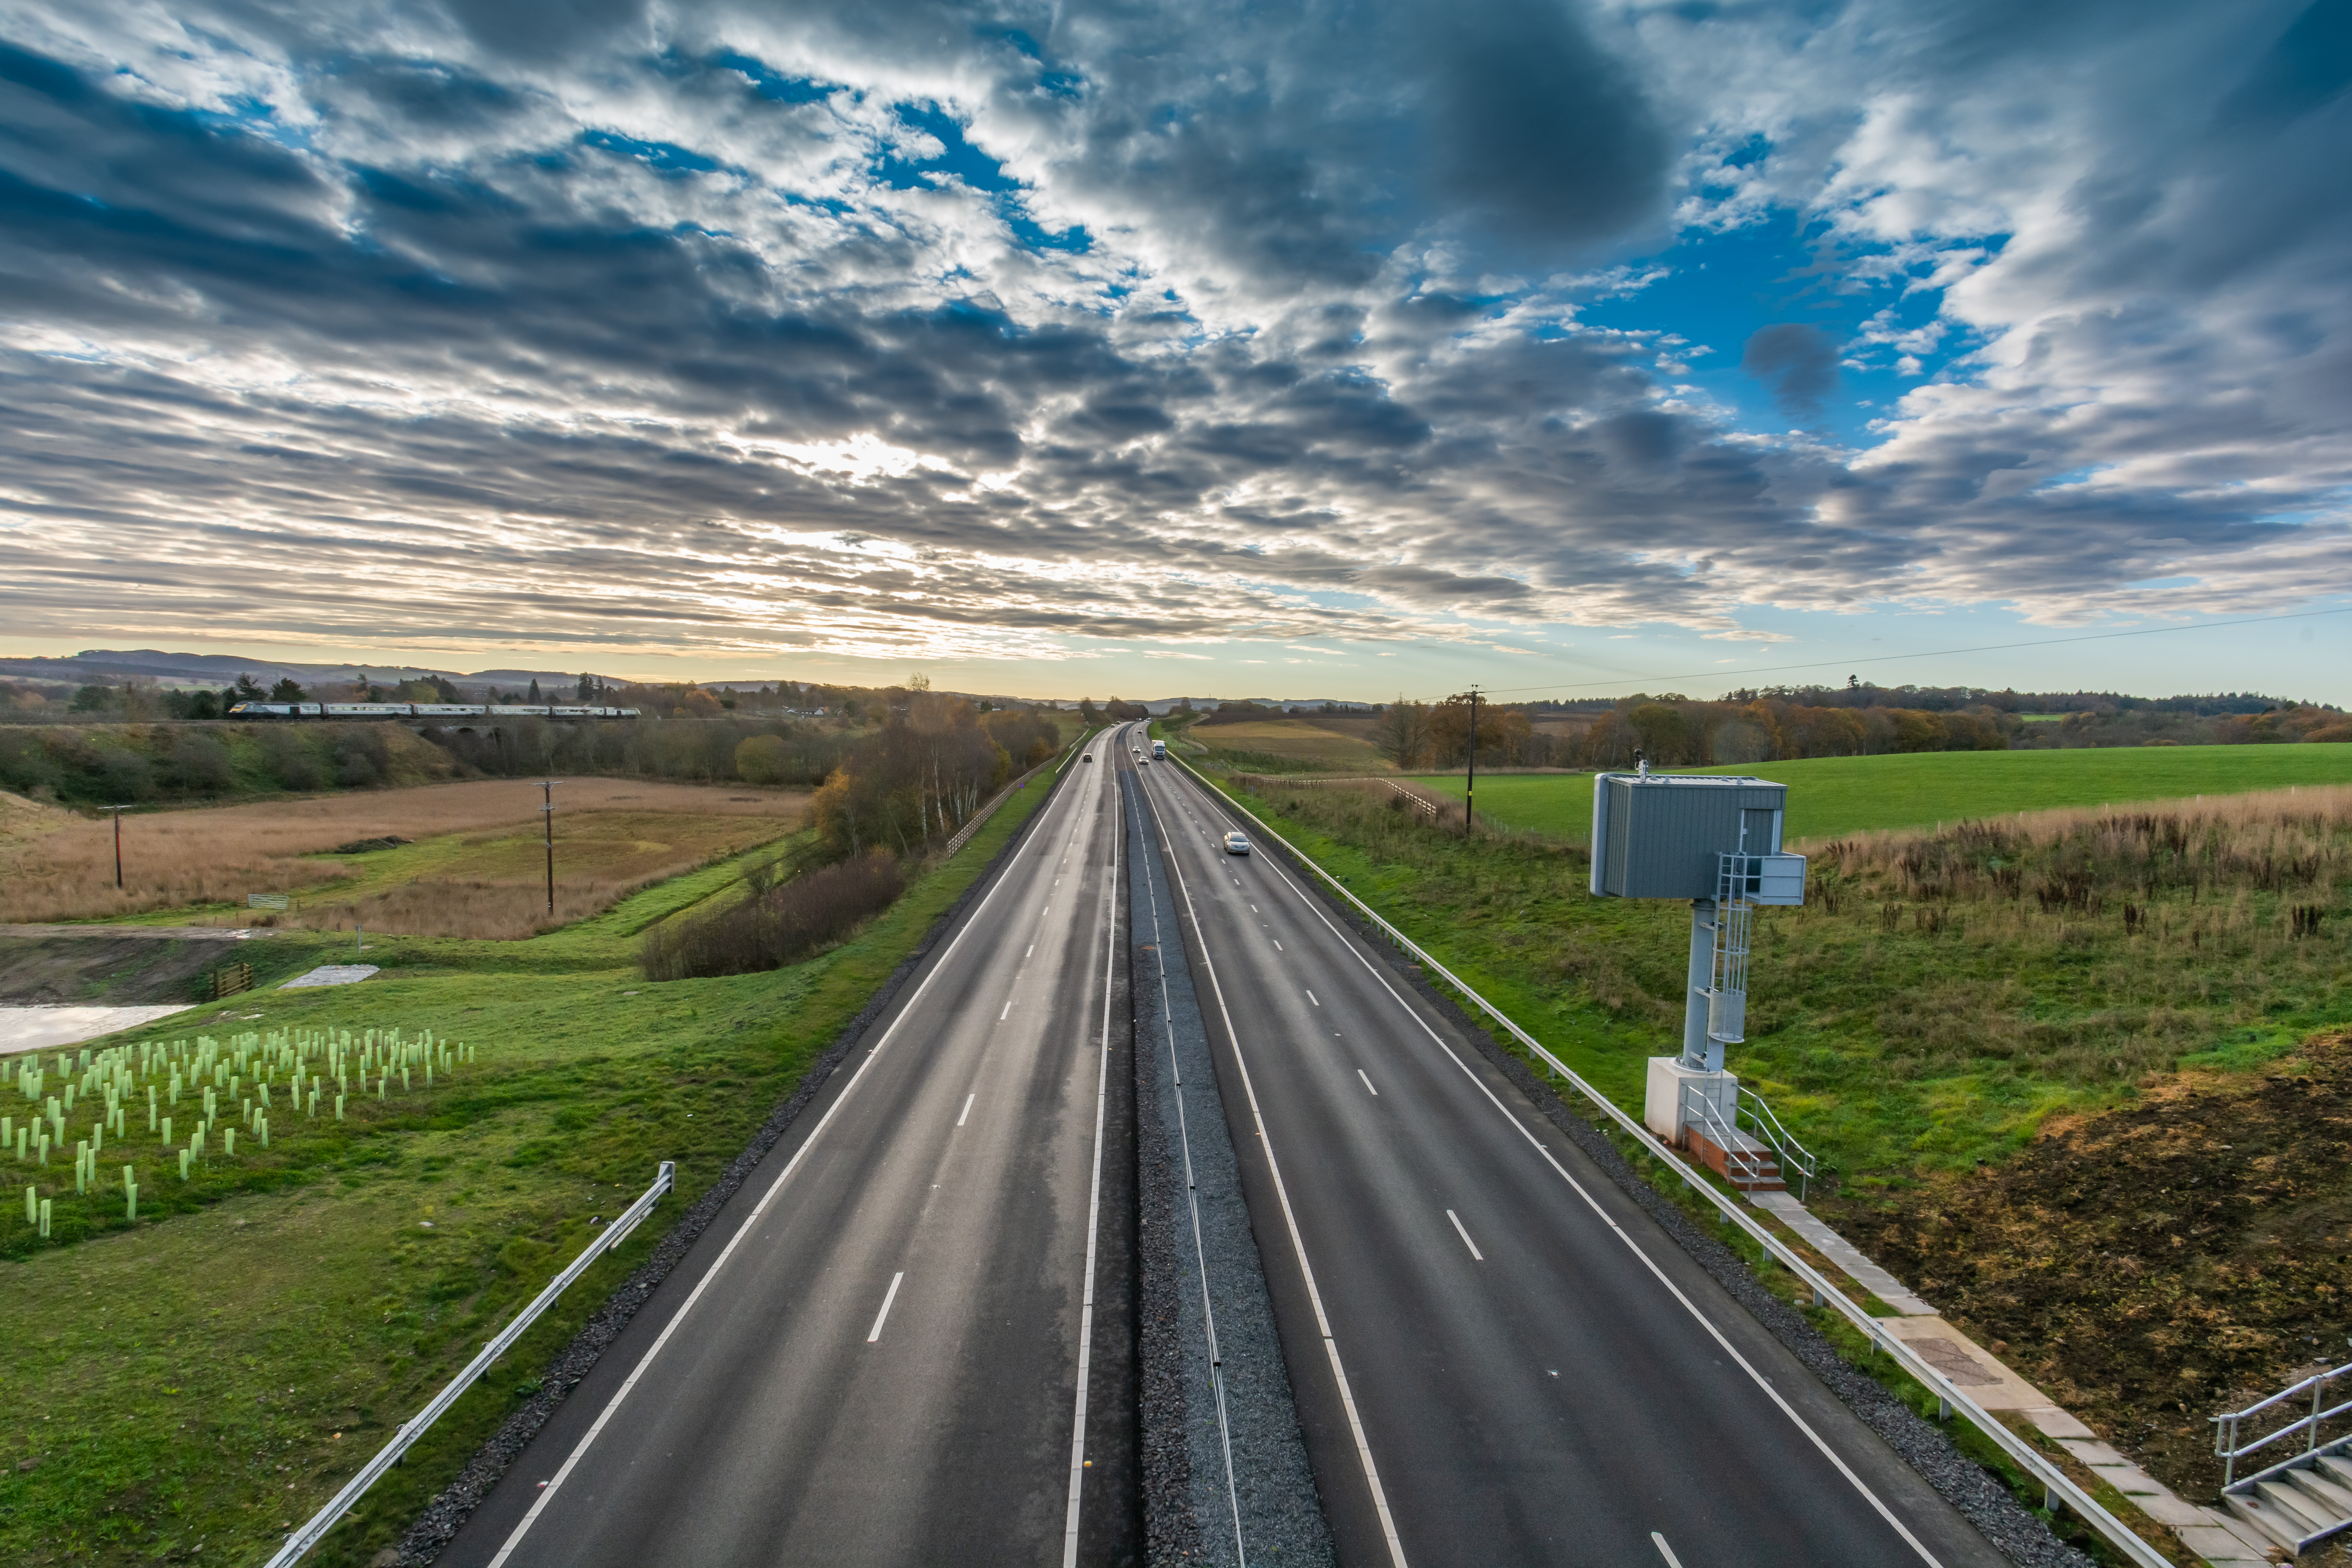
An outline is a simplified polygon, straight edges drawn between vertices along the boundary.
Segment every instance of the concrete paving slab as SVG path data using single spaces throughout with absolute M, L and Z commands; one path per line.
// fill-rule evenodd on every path
M 47 1005 L 0 1006 L 0 1053 L 13 1053 L 72 1045 L 115 1032 L 138 1027 L 160 1018 L 188 1010 L 197 1005 L 102 1006 Z
M 356 984 L 380 972 L 379 966 L 365 964 L 331 964 L 318 967 L 284 983 L 279 989 Z
M 1885 1326 L 1985 1409 L 1999 1412 L 2036 1410 L 2053 1405 L 2049 1398 L 1941 1317 L 1906 1317 L 1884 1320 Z
M 2022 1411 L 2025 1417 L 2049 1436 L 2059 1439 L 2095 1437 L 2095 1433 L 2069 1413 L 2053 1405 Z
M 1749 1201 L 1775 1215 L 1861 1286 L 1906 1316 L 1932 1316 L 1937 1310 L 1904 1286 L 1895 1276 L 1872 1261 L 1812 1213 L 1791 1193 L 1765 1191 L 1748 1194 Z

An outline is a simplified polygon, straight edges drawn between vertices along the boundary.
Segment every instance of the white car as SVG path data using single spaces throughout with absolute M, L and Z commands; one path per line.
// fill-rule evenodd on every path
M 1250 845 L 1245 836 L 1237 830 L 1227 834 L 1223 840 L 1224 851 L 1229 854 L 1247 856 L 1250 852 Z

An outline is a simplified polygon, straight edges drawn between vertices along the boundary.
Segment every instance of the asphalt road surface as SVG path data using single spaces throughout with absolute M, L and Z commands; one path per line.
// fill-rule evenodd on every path
M 1219 841 L 1240 824 L 1172 763 L 1142 770 L 1193 958 L 1193 971 L 1317 1479 L 1342 1562 L 1358 1564 L 1516 1564 L 1997 1565 L 2005 1560 L 1723 1291 L 1518 1093 L 1446 1019 L 1337 922 L 1273 854 L 1227 855 Z
M 1123 1082 L 1124 980 L 1119 807 L 1103 736 L 1031 825 L 1017 854 L 828 1084 L 472 1517 L 441 1561 L 457 1565 L 1013 1564 L 1121 1562 L 1135 1551 L 1129 1304 L 1125 1295 L 1130 1154 Z

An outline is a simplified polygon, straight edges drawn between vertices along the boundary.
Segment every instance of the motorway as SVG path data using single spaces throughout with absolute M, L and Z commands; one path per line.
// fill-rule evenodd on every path
M 1360 1564 L 1821 1564 L 1992 1566 L 2006 1561 L 1736 1303 L 1363 941 L 1341 928 L 1275 854 L 1225 855 L 1219 840 L 1244 822 L 1170 763 L 1142 770 L 1180 910 L 1309 1452 L 1341 1562 Z
M 1123 1054 L 1127 1029 L 1119 805 L 1108 757 L 1071 770 L 993 885 L 974 904 L 468 1521 L 440 1561 L 459 1566 L 1037 1563 L 1124 1561 L 1135 1549 L 1129 1255 L 1131 1064 Z

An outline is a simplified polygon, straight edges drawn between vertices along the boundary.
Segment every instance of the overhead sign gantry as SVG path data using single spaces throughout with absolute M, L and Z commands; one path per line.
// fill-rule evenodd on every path
M 1651 1058 L 1645 1089 L 1645 1122 L 1664 1142 L 1680 1147 L 1693 1124 L 1717 1121 L 1727 1130 L 1738 1126 L 1738 1079 L 1724 1068 L 1724 1046 L 1744 1041 L 1749 936 L 1756 905 L 1801 906 L 1805 884 L 1805 858 L 1781 850 L 1787 786 L 1750 775 L 1654 774 L 1643 762 L 1633 773 L 1600 773 L 1594 783 L 1591 890 L 1598 896 L 1690 900 L 1692 915 L 1683 1048 L 1679 1057 Z

